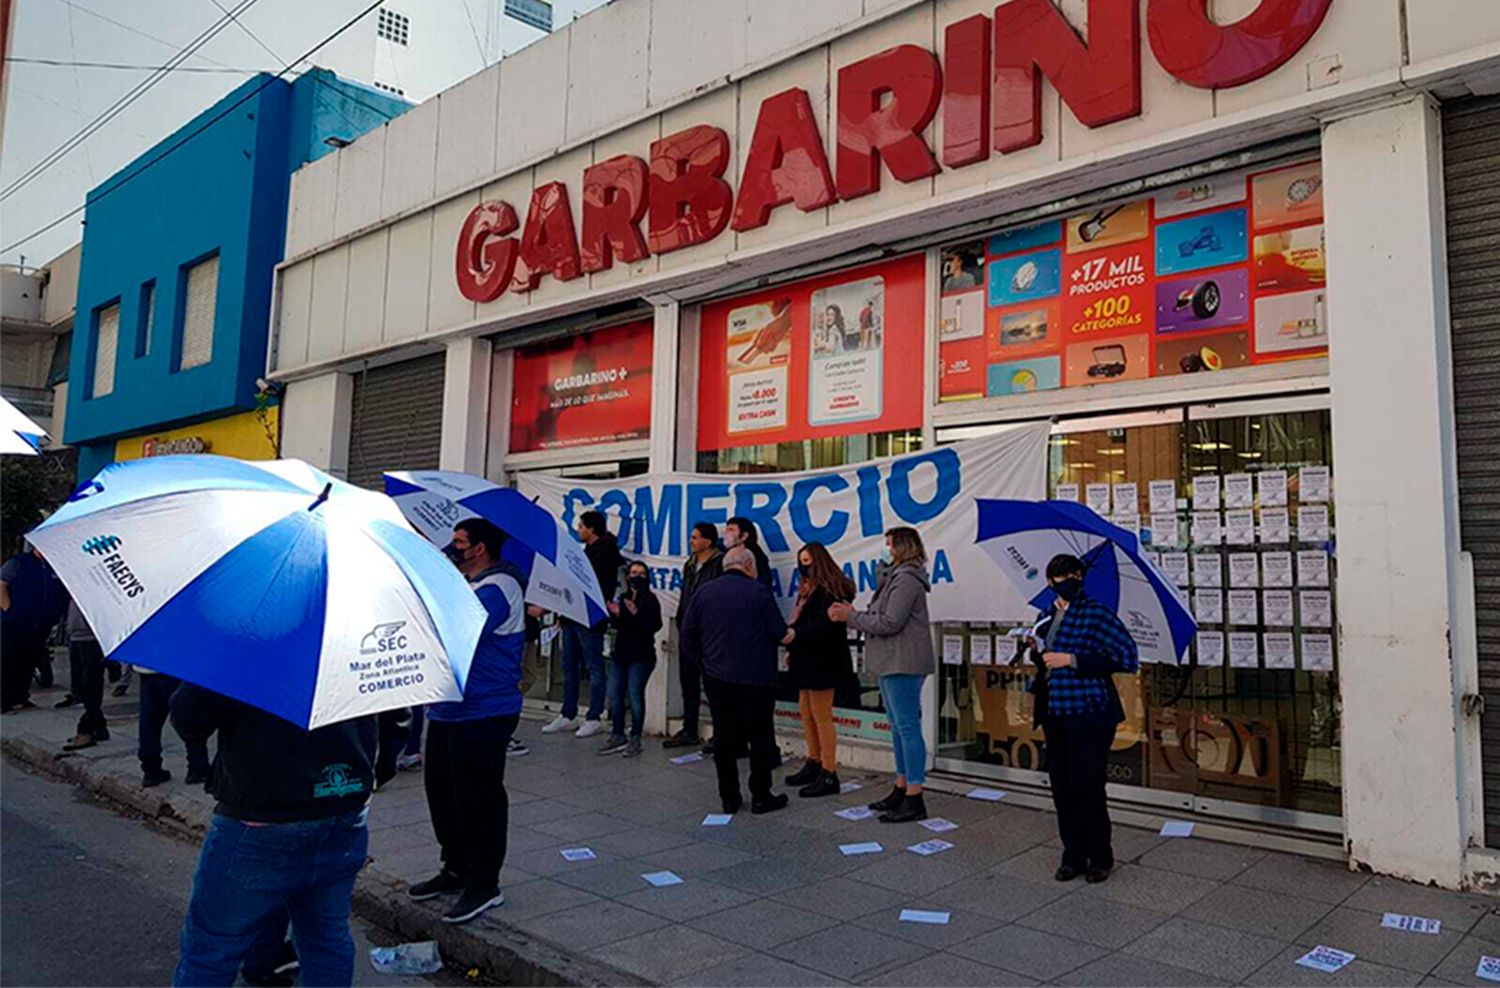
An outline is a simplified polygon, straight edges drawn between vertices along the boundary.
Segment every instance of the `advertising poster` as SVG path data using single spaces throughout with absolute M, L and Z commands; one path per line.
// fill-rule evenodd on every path
M 941 257 L 942 273 L 941 291 L 944 295 L 974 291 L 984 287 L 984 246 L 981 242 L 954 246 L 944 250 Z
M 1068 386 L 1145 378 L 1150 376 L 1149 337 L 1141 335 L 1072 344 L 1065 350 L 1066 368 L 1065 376 Z
M 783 428 L 787 422 L 788 402 L 788 368 L 791 353 L 792 299 L 784 297 L 735 309 L 728 315 L 725 355 L 727 359 L 728 402 L 726 428 L 731 434 Z
M 1020 394 L 1037 391 L 1057 389 L 1061 386 L 1061 373 L 1057 356 L 999 364 L 990 364 L 987 370 L 987 385 L 986 392 L 989 396 Z
M 1155 344 L 1156 356 L 1156 376 L 1212 372 L 1249 366 L 1251 362 L 1249 334 L 1243 330 L 1209 335 L 1158 339 Z
M 985 303 L 983 293 L 978 290 L 961 294 L 942 296 L 940 304 L 939 339 L 944 342 L 982 337 L 985 332 Z
M 711 450 L 916 428 L 922 426 L 923 348 L 926 320 L 925 257 L 914 255 L 707 304 L 702 308 L 699 345 L 698 450 Z M 985 339 L 982 334 L 943 345 L 943 364 L 951 363 L 948 345 L 975 347 L 974 395 L 983 395 Z M 904 355 L 900 360 L 886 360 L 887 351 Z
M 1090 386 L 1125 380 L 1237 370 L 1257 364 L 1321 355 L 1327 348 L 1326 268 L 1320 166 L 1316 161 L 1203 177 L 1138 200 L 1102 205 L 1065 218 L 994 233 L 986 239 L 984 304 L 985 369 L 974 368 L 976 354 L 963 346 L 974 332 L 970 313 L 944 297 L 940 321 L 944 375 L 939 400 L 1024 394 L 1032 382 L 1023 375 L 1021 389 L 1009 386 L 1008 366 L 1059 356 L 1062 387 Z M 959 287 L 968 285 L 975 242 L 944 252 L 944 267 Z
M 1323 287 L 1326 283 L 1326 258 L 1323 225 L 1313 226 L 1260 235 L 1255 238 L 1254 255 L 1256 289 L 1262 291 L 1298 291 Z
M 1060 287 L 1061 271 L 1061 253 L 1057 250 L 1047 250 L 1013 257 L 988 263 L 989 279 L 989 305 L 1000 307 L 1056 295 Z
M 1245 261 L 1248 256 L 1247 212 L 1242 208 L 1202 215 L 1158 225 L 1156 229 L 1156 275 L 1162 276 L 1230 265 Z
M 884 335 L 884 281 L 878 276 L 819 289 L 812 294 L 810 319 L 812 334 L 808 392 L 808 423 L 813 426 L 874 420 L 880 417 L 882 406 Z
M 1241 268 L 1196 278 L 1172 279 L 1158 282 L 1155 291 L 1156 330 L 1159 334 L 1191 332 L 1245 324 L 1250 317 L 1249 273 Z
M 510 449 L 515 452 L 565 448 L 646 438 L 649 434 L 652 367 L 652 321 L 644 320 L 568 337 L 559 341 L 518 349 L 515 354 L 510 439 Z
M 940 369 L 939 396 L 943 400 L 983 397 L 986 391 L 986 366 L 984 340 L 977 338 L 944 345 L 940 349 Z

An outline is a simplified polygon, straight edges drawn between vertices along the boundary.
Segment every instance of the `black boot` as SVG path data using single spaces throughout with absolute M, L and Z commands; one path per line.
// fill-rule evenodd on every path
M 883 799 L 867 804 L 869 809 L 878 812 L 883 812 L 893 810 L 901 806 L 905 799 L 905 788 L 901 786 L 893 786 L 891 793 Z
M 804 786 L 817 780 L 822 772 L 821 762 L 809 758 L 798 771 L 785 779 L 785 785 L 791 787 Z
M 905 796 L 901 806 L 884 813 L 879 817 L 879 821 L 885 823 L 900 823 L 918 821 L 926 819 L 928 815 L 922 795 L 920 794 Z
M 837 775 L 831 772 L 823 771 L 818 778 L 809 784 L 802 787 L 798 793 L 800 797 L 813 798 L 837 794 L 840 792 L 840 782 Z

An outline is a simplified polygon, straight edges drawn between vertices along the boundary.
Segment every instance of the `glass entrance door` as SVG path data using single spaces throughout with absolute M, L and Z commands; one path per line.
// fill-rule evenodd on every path
M 1201 632 L 1183 666 L 1145 665 L 1137 676 L 1116 678 L 1128 716 L 1117 733 L 1109 768 L 1113 797 L 1318 830 L 1339 831 L 1341 769 L 1335 627 L 1330 417 L 1325 395 L 1183 408 L 1062 423 L 1055 428 L 1050 451 L 1049 496 L 1086 500 L 1120 526 L 1139 530 L 1142 544 L 1190 601 Z M 992 637 L 993 664 L 942 666 L 939 679 L 939 767 L 1045 785 L 1045 741 L 1032 725 L 1029 664 L 1010 665 L 1005 626 L 967 625 L 941 629 L 946 634 Z

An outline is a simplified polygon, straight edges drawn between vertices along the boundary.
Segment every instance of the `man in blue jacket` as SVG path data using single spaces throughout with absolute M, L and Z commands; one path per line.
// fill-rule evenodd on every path
M 1050 561 L 1045 574 L 1056 596 L 1054 608 L 1039 625 L 1041 659 L 1046 671 L 1033 681 L 1034 715 L 1045 733 L 1047 765 L 1064 854 L 1054 879 L 1065 882 L 1084 874 L 1089 884 L 1105 881 L 1114 865 L 1105 786 L 1109 754 L 1118 724 L 1126 717 L 1112 677 L 1117 673 L 1133 673 L 1139 668 L 1137 643 L 1112 608 L 1088 596 L 1083 589 L 1084 563 L 1073 555 L 1061 554 Z
M 777 649 L 786 632 L 786 624 L 769 588 L 757 581 L 756 559 L 750 550 L 740 545 L 724 554 L 722 576 L 702 586 L 694 594 L 681 628 L 682 660 L 699 662 L 712 713 L 716 739 L 714 755 L 723 812 L 733 814 L 743 806 L 736 755 L 749 746 L 751 767 L 749 781 L 752 813 L 761 814 L 786 807 L 787 795 L 771 793 L 772 773 L 779 757 L 774 735 L 775 696 L 778 682 Z
M 458 523 L 446 552 L 469 581 L 488 615 L 468 676 L 462 701 L 430 705 L 427 709 L 428 730 L 424 780 L 433 829 L 441 850 L 442 868 L 437 875 L 408 889 L 409 897 L 420 900 L 458 891 L 460 897 L 442 918 L 447 923 L 464 923 L 505 901 L 497 880 L 506 854 L 509 797 L 503 785 L 507 745 L 516 728 L 522 707 L 520 684 L 525 638 L 524 578 L 516 568 L 500 558 L 506 535 L 490 522 L 475 518 Z

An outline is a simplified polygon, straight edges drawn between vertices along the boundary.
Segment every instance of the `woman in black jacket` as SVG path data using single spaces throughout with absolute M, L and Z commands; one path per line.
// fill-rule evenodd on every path
M 836 738 L 833 714 L 834 690 L 853 675 L 845 625 L 831 621 L 828 612 L 834 602 L 853 602 L 856 586 L 839 568 L 825 547 L 817 542 L 803 546 L 798 555 L 800 584 L 785 640 L 789 652 L 788 681 L 799 690 L 799 705 L 809 755 L 802 769 L 787 778 L 786 785 L 803 787 L 798 792 L 801 797 L 817 797 L 839 793 L 841 784 L 836 774 Z
M 655 637 L 663 625 L 660 603 L 650 589 L 649 570 L 643 562 L 635 561 L 628 565 L 626 588 L 618 600 L 608 604 L 616 635 L 608 686 L 612 734 L 598 754 L 605 755 L 623 751 L 627 758 L 642 754 L 641 738 L 644 715 L 644 689 L 656 664 Z M 632 716 L 631 732 L 627 741 L 625 733 L 625 708 L 627 692 Z

